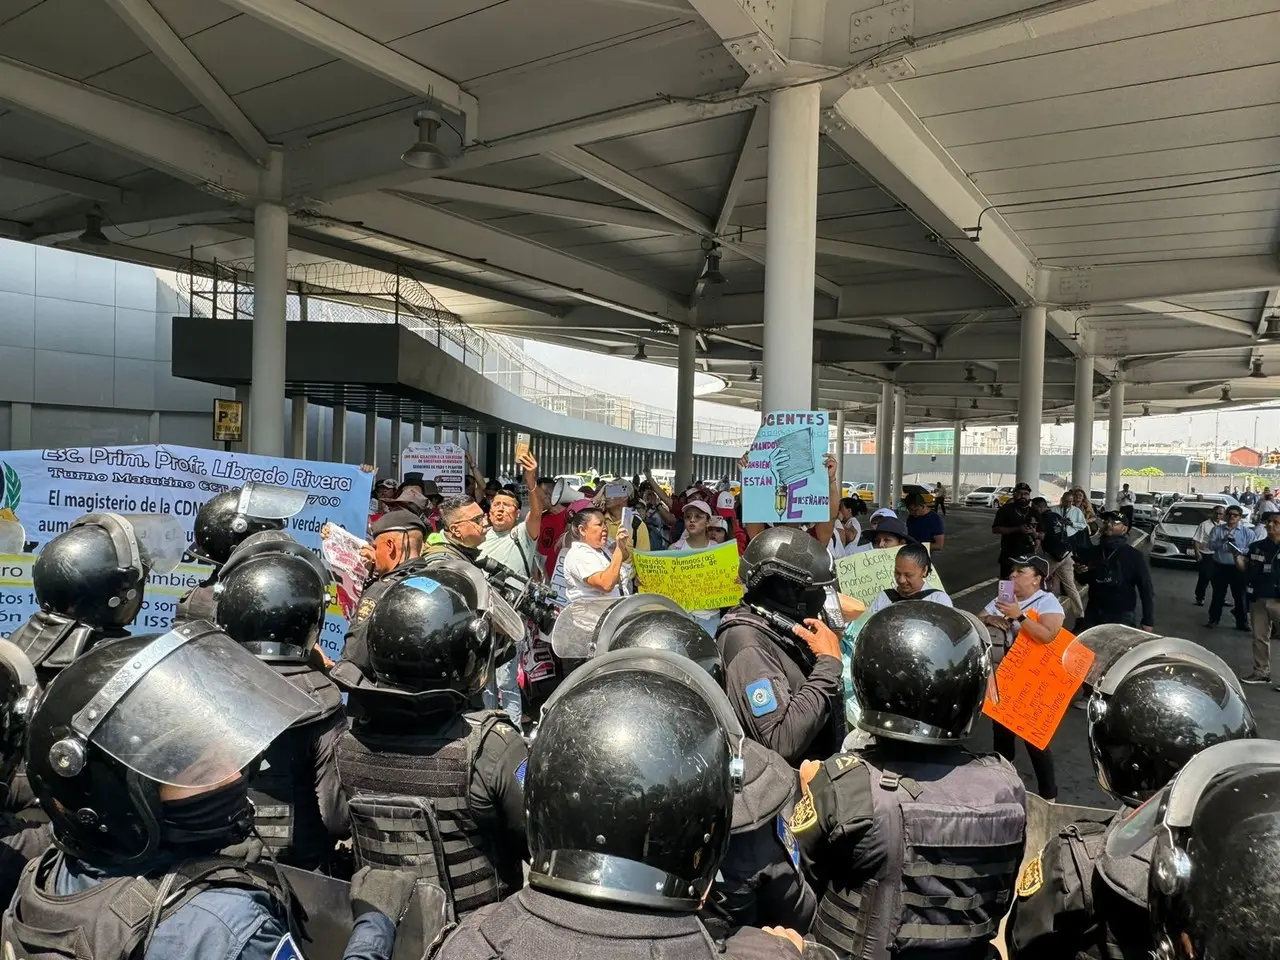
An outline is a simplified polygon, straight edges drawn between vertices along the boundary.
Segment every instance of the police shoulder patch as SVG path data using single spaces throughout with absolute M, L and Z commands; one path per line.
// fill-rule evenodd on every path
M 305 960 L 304 956 L 298 947 L 290 934 L 286 934 L 277 945 L 273 951 L 271 960 Z
M 777 834 L 793 865 L 798 867 L 800 858 L 799 848 L 786 818 L 782 815 L 777 815 Z
M 818 817 L 812 795 L 809 791 L 805 790 L 793 810 L 789 825 L 792 834 L 798 833 L 811 828 L 817 823 Z
M 523 786 L 525 782 L 527 773 L 528 759 L 526 758 L 519 764 L 515 771 L 515 779 Z
M 1041 888 L 1044 883 L 1042 861 L 1043 851 L 1033 859 L 1027 862 L 1022 868 L 1017 879 L 1016 892 L 1019 898 L 1028 898 L 1036 894 Z
M 767 678 L 762 678 L 747 685 L 745 691 L 752 716 L 759 717 L 774 712 L 778 706 L 776 698 L 771 681 Z
M 361 599 L 356 611 L 355 622 L 361 622 L 367 619 L 371 614 L 377 602 L 375 597 L 365 597 Z

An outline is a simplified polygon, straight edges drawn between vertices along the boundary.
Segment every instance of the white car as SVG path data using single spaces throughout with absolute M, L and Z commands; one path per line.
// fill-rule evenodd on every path
M 1166 511 L 1153 531 L 1150 555 L 1152 561 L 1180 562 L 1193 564 L 1198 562 L 1198 553 L 1193 541 L 1194 534 L 1201 523 L 1212 515 L 1214 508 L 1222 504 L 1205 500 L 1183 500 L 1174 504 Z
M 1156 494 L 1142 492 L 1135 492 L 1134 521 L 1143 521 L 1154 524 L 1160 518 L 1160 510 L 1158 506 Z
M 1179 501 L 1179 505 L 1205 503 L 1213 505 L 1220 505 L 1225 508 L 1236 507 L 1242 511 L 1243 515 L 1242 522 L 1246 525 L 1252 525 L 1252 519 L 1253 509 L 1240 503 L 1235 497 L 1228 494 L 1216 493 L 1205 493 L 1185 497 Z
M 1007 499 L 1012 495 L 1012 487 L 981 486 L 975 489 L 966 495 L 962 501 L 962 505 L 995 508 L 1002 502 L 1002 498 Z

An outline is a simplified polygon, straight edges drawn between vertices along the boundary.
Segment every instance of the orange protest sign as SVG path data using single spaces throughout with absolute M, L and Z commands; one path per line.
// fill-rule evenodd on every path
M 1078 645 L 1072 646 L 1075 636 L 1063 629 L 1050 644 L 1040 643 L 1026 636 L 1024 628 L 999 666 L 995 674 L 998 703 L 989 694 L 982 710 L 985 714 L 1039 749 L 1047 748 L 1077 690 L 1087 674 L 1094 657 L 1092 652 Z M 1028 611 L 1028 617 L 1038 619 L 1034 611 Z M 1064 656 L 1069 647 L 1072 655 Z

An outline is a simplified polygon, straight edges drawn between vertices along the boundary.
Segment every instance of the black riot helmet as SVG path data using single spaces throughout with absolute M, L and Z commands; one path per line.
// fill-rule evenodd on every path
M 664 650 L 624 649 L 595 658 L 558 687 L 544 707 L 539 735 L 530 750 L 525 786 L 531 886 L 554 893 L 633 908 L 690 913 L 698 910 L 716 875 L 729 841 L 735 795 L 743 779 L 742 732 L 727 698 L 706 672 L 687 659 Z
M 165 841 L 190 842 L 193 830 L 187 829 L 180 838 L 166 821 L 160 796 L 162 785 L 209 790 L 241 773 L 285 730 L 320 710 L 314 701 L 207 621 L 190 621 L 165 634 L 126 637 L 94 647 L 66 667 L 51 683 L 32 716 L 27 737 L 27 771 L 32 789 L 51 822 L 60 847 L 72 856 L 99 867 L 134 864 L 157 851 Z M 211 826 L 201 839 L 217 841 L 213 849 L 244 839 L 252 823 L 252 808 L 246 803 L 237 816 Z
M 36 599 L 42 609 L 95 628 L 117 629 L 130 625 L 143 605 L 145 582 L 153 567 L 173 569 L 162 557 L 166 544 L 145 535 L 148 518 L 109 514 L 90 514 L 80 518 L 45 546 L 32 567 L 32 577 Z M 173 518 L 155 518 L 169 522 Z
M 985 629 L 973 614 L 929 601 L 906 600 L 872 614 L 860 634 L 851 659 L 851 679 L 862 709 L 858 727 L 876 736 L 922 744 L 956 744 L 966 739 L 983 705 L 991 672 L 988 638 Z
M 29 724 L 40 690 L 35 668 L 24 652 L 11 642 L 0 638 L 0 797 L 2 797 L 19 762 L 22 758 Z
M 238 546 L 221 569 L 214 590 L 217 625 L 236 641 L 267 662 L 305 662 L 316 643 L 323 627 L 328 598 L 329 573 L 315 553 L 281 531 L 264 531 L 251 536 Z
M 1153 637 L 1118 658 L 1096 682 L 1088 706 L 1090 749 L 1098 781 L 1103 790 L 1129 806 L 1137 807 L 1162 789 L 1194 755 L 1222 741 L 1257 738 L 1257 726 L 1234 673 L 1221 659 L 1196 643 L 1174 638 Z
M 1254 740 L 1219 743 L 1195 755 L 1168 786 L 1109 832 L 1105 851 L 1111 858 L 1125 857 L 1152 843 L 1147 896 L 1154 941 L 1152 956 L 1160 960 L 1231 960 L 1238 958 L 1273 958 L 1280 954 L 1280 936 L 1274 923 L 1280 902 L 1280 741 Z
M 488 679 L 492 657 L 493 640 L 491 623 L 477 611 L 478 601 L 473 580 L 442 564 L 396 584 L 380 598 L 368 620 L 367 637 L 370 666 L 377 682 L 407 692 L 450 691 L 467 700 L 481 692 Z
M 236 546 L 253 534 L 269 530 L 282 530 L 287 519 L 297 514 L 306 505 L 307 495 L 305 491 L 259 483 L 250 482 L 241 487 L 228 489 L 209 500 L 198 511 L 194 526 L 194 547 L 191 552 L 198 558 L 220 566 L 228 560 Z
M 740 578 L 745 589 L 745 600 L 798 621 L 819 617 L 836 580 L 833 563 L 824 545 L 797 527 L 781 526 L 768 529 L 751 540 L 740 560 Z

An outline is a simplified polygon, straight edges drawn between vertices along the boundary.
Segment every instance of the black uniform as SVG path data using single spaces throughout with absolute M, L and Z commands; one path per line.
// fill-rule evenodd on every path
M 395 585 L 414 576 L 422 575 L 427 562 L 420 558 L 413 558 L 404 562 L 388 573 L 371 579 L 364 588 L 354 614 L 349 622 L 339 663 L 335 666 L 333 676 L 342 683 L 352 686 L 359 684 L 359 677 L 350 669 L 353 665 L 361 674 L 370 677 L 368 647 L 366 636 L 369 619 L 379 600 Z
M 217 572 L 215 569 L 205 580 L 182 595 L 177 602 L 173 624 L 197 620 L 212 621 L 216 608 L 214 589 L 217 580 Z
M 1011 572 L 1013 558 L 1035 554 L 1036 542 L 1034 535 L 1019 531 L 1014 533 L 1001 534 L 999 557 L 1000 571 L 1001 578 L 1008 578 Z M 1038 524 L 1038 516 L 1031 508 L 1029 501 L 1021 501 L 1014 499 L 999 507 L 993 520 L 993 529 L 1029 526 L 1035 528 Z
M 1089 625 L 1110 624 L 1153 627 L 1155 614 L 1153 590 L 1149 566 L 1145 557 L 1123 537 L 1103 537 L 1099 544 L 1081 553 L 1078 559 L 1090 568 L 1078 575 L 1078 583 L 1089 586 L 1089 595 L 1084 617 Z

